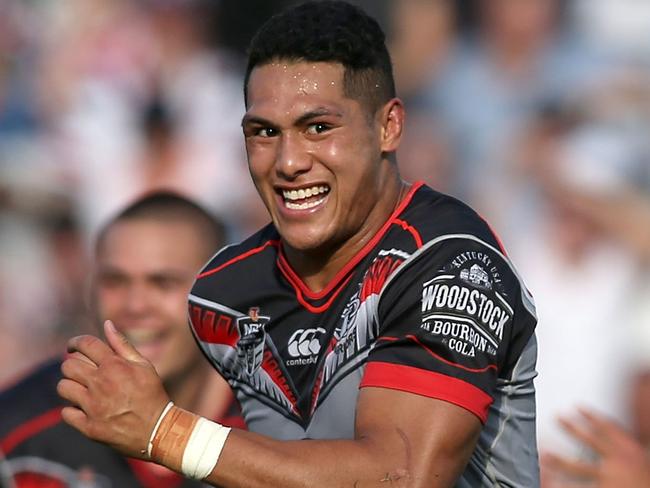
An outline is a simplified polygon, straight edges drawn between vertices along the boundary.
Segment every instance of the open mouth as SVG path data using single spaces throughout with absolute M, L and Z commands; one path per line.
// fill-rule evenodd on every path
M 133 346 L 138 347 L 153 345 L 163 340 L 167 335 L 168 332 L 148 329 L 130 329 L 132 330 L 122 331 L 125 336 Z
M 289 210 L 305 210 L 313 208 L 324 202 L 330 190 L 329 185 L 315 185 L 315 186 L 294 190 L 283 190 L 282 193 L 284 204 Z

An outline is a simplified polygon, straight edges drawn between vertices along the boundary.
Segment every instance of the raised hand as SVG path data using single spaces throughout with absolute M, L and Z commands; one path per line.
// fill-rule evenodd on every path
M 580 410 L 580 420 L 562 419 L 561 424 L 570 435 L 593 451 L 596 457 L 592 460 L 583 460 L 571 459 L 551 453 L 545 454 L 542 458 L 542 465 L 545 475 L 544 488 L 560 488 L 578 486 L 590 486 L 600 488 L 635 488 L 650 487 L 650 458 L 644 448 L 634 437 L 612 421 L 588 411 Z
M 117 331 L 111 321 L 106 321 L 104 327 L 107 343 L 91 335 L 76 336 L 69 341 L 68 350 L 71 354 L 62 364 L 63 379 L 57 385 L 58 394 L 73 405 L 63 408 L 62 415 L 64 421 L 92 439 L 109 444 L 126 455 L 146 459 L 146 450 L 150 435 L 157 420 L 169 399 L 156 372 L 151 363 L 141 356 L 122 334 Z

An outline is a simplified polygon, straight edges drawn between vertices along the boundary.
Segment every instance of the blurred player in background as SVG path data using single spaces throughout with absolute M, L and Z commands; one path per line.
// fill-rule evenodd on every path
M 124 210 L 104 227 L 97 239 L 93 274 L 92 299 L 99 320 L 111 317 L 119 324 L 122 332 L 154 366 L 171 398 L 178 404 L 230 425 L 243 427 L 238 407 L 227 384 L 212 368 L 197 348 L 187 323 L 187 294 L 196 273 L 209 257 L 214 248 L 224 244 L 223 225 L 194 203 L 173 193 L 157 192 L 141 198 Z M 2 473 L 13 478 L 13 485 L 19 488 L 36 487 L 182 487 L 201 486 L 161 466 L 125 457 L 108 447 L 88 440 L 62 421 L 61 410 L 64 404 L 56 394 L 55 386 L 61 377 L 61 360 L 56 360 L 45 365 L 0 395 L 0 447 L 7 457 Z
M 64 362 L 58 393 L 74 404 L 62 412 L 66 422 L 92 438 L 112 445 L 128 455 L 151 460 L 219 487 L 439 486 L 483 487 L 502 485 L 531 488 L 539 484 L 534 424 L 535 312 L 533 301 L 488 225 L 467 206 L 420 183 L 410 184 L 400 179 L 395 154 L 402 136 L 405 109 L 395 94 L 391 63 L 381 30 L 374 19 L 343 1 L 308 2 L 269 20 L 252 40 L 245 86 L 246 114 L 242 122 L 252 179 L 274 222 L 240 244 L 222 249 L 200 273 L 190 295 L 190 316 L 202 350 L 235 390 L 251 432 L 226 428 L 174 404 L 148 360 L 115 327 L 123 329 L 118 317 L 104 325 L 107 343 L 89 335 L 73 338 L 68 345 L 77 354 Z

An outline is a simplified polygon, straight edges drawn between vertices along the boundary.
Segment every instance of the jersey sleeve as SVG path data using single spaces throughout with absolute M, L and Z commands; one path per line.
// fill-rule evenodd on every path
M 361 387 L 374 386 L 396 389 L 451 402 L 472 412 L 484 423 L 487 418 L 488 408 L 492 402 L 497 378 L 507 376 L 533 333 L 536 321 L 532 300 L 509 261 L 498 249 L 476 238 L 446 238 L 426 245 L 404 262 L 389 279 L 381 293 L 377 309 L 378 339 L 369 356 Z

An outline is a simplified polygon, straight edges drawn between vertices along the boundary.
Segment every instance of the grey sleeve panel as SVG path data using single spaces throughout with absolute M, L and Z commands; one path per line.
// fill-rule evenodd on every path
M 537 354 L 536 338 L 534 334 L 528 342 L 514 369 L 511 379 L 507 380 L 500 379 L 497 384 L 495 400 L 491 407 L 487 422 L 482 431 L 476 449 L 468 467 L 456 486 L 461 487 L 492 486 L 499 487 L 534 488 L 540 487 L 539 474 L 539 462 L 536 442 L 535 411 L 535 390 L 533 381 L 537 374 L 535 369 Z

